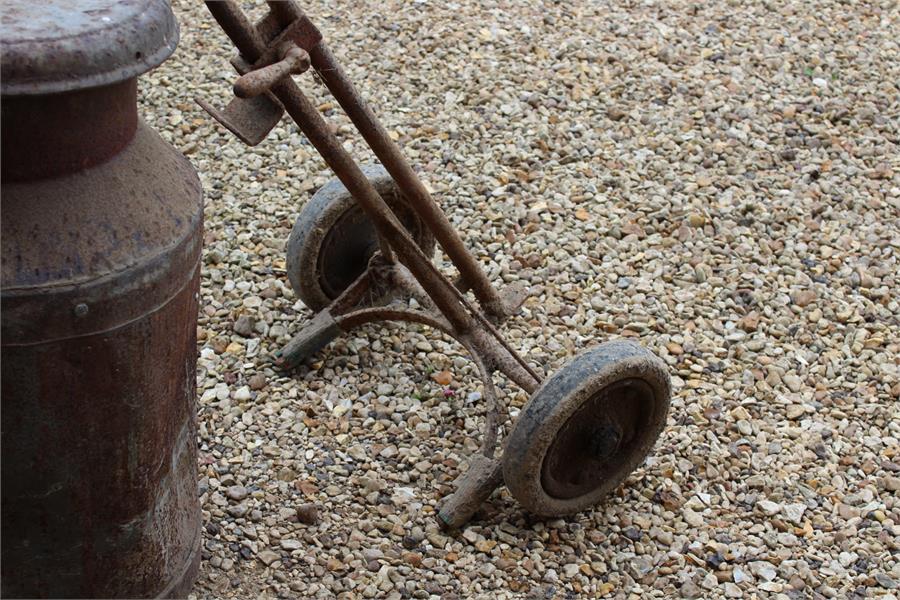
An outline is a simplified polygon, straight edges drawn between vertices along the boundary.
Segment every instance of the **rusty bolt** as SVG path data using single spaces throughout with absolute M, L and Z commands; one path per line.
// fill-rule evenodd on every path
M 604 423 L 598 427 L 590 441 L 588 452 L 595 460 L 604 460 L 610 458 L 617 450 L 621 441 L 622 433 L 619 428 L 610 423 Z
M 298 47 L 292 45 L 284 50 L 280 61 L 245 74 L 236 81 L 233 87 L 234 94 L 240 98 L 251 98 L 267 92 L 270 88 L 283 78 L 289 75 L 302 73 L 310 68 L 310 57 L 306 51 Z

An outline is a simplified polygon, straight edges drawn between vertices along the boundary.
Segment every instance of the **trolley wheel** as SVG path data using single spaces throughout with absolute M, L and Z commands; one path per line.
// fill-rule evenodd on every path
M 374 226 L 346 188 L 339 180 L 333 179 L 318 190 L 300 212 L 290 235 L 287 246 L 286 269 L 293 290 L 311 310 L 318 311 L 324 308 L 364 272 L 371 257 L 378 248 L 378 239 Z M 367 165 L 362 167 L 363 173 L 400 220 L 426 255 L 433 254 L 435 243 L 433 235 L 412 209 L 382 165 Z
M 608 493 L 618 487 L 648 454 L 665 425 L 670 396 L 670 381 L 664 364 L 648 350 L 633 342 L 612 341 L 585 352 L 570 361 L 543 383 L 522 410 L 508 439 L 503 458 L 504 482 L 514 497 L 528 511 L 540 516 L 557 517 L 580 512 L 595 505 Z

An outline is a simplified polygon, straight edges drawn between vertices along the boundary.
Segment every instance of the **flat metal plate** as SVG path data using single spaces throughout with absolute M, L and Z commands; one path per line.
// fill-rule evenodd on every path
M 261 142 L 281 119 L 284 111 L 280 104 L 273 100 L 268 95 L 264 94 L 251 98 L 244 99 L 235 97 L 223 110 L 219 111 L 200 98 L 196 99 L 197 103 L 216 120 L 249 146 L 255 146 Z

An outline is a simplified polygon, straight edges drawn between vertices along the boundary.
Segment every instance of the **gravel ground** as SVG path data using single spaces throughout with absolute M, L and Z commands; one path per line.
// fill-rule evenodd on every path
M 670 365 L 675 390 L 668 425 L 651 457 L 601 507 L 569 519 L 543 522 L 525 515 L 505 490 L 498 491 L 465 531 L 450 537 L 436 528 L 435 508 L 475 446 L 483 414 L 477 379 L 457 344 L 416 327 L 369 326 L 335 343 L 290 377 L 269 368 L 265 357 L 289 339 L 310 315 L 287 284 L 283 249 L 298 210 L 331 175 L 293 125 L 284 122 L 260 146 L 249 150 L 211 121 L 191 100 L 196 95 L 223 105 L 231 92 L 230 45 L 199 2 L 176 2 L 183 35 L 177 55 L 142 81 L 143 115 L 194 162 L 205 185 L 206 225 L 198 369 L 200 469 L 205 538 L 197 598 L 232 597 L 402 598 L 723 597 L 897 597 L 900 584 L 900 418 L 900 308 L 898 272 L 900 245 L 900 10 L 896 2 L 569 2 L 308 2 L 307 11 L 497 283 L 525 280 L 535 293 L 503 329 L 515 347 L 549 372 L 584 347 L 618 337 L 637 338 Z M 304 83 L 355 157 L 372 160 L 319 85 L 306 75 Z M 528 398 L 500 379 L 502 395 L 516 408 Z

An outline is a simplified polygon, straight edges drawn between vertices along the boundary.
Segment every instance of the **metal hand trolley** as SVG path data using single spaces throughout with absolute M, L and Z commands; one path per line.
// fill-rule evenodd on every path
M 209 1 L 206 6 L 240 52 L 231 62 L 240 76 L 232 88 L 236 97 L 221 111 L 198 99 L 208 113 L 251 147 L 261 142 L 287 111 L 338 178 L 323 186 L 303 208 L 288 240 L 287 271 L 293 290 L 317 314 L 274 358 L 277 365 L 288 370 L 314 354 L 339 335 L 366 323 L 383 320 L 415 322 L 446 333 L 467 348 L 483 382 L 486 413 L 481 451 L 470 459 L 469 468 L 455 482 L 456 490 L 442 502 L 438 518 L 448 529 L 462 526 L 499 485 L 505 484 L 515 499 L 532 514 L 556 517 L 576 513 L 591 507 L 619 485 L 646 457 L 664 427 L 670 399 L 670 381 L 664 364 L 649 351 L 630 341 L 609 341 L 580 354 L 546 378 L 512 348 L 497 329 L 526 299 L 522 288 L 512 287 L 502 295 L 495 289 L 421 181 L 337 63 L 318 30 L 293 1 L 268 1 L 268 13 L 254 24 L 233 1 Z M 334 136 L 324 118 L 291 78 L 313 67 L 383 166 L 359 167 Z M 510 418 L 506 406 L 499 401 L 491 377 L 498 370 L 530 395 L 497 454 L 499 428 Z M 458 281 L 452 283 L 430 261 L 436 241 L 459 271 Z

